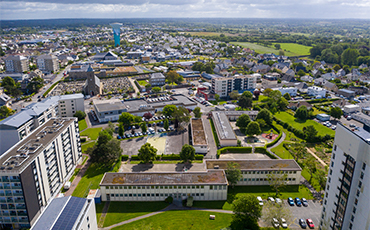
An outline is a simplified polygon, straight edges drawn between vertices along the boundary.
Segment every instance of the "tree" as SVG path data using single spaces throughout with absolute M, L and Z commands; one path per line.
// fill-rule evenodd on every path
M 86 113 L 83 111 L 78 110 L 77 112 L 76 110 L 76 112 L 73 116 L 78 118 L 78 121 L 82 120 L 86 117 Z
M 277 103 L 280 110 L 284 110 L 288 107 L 289 103 L 284 97 L 281 97 L 278 101 Z
M 280 50 L 281 46 L 280 44 L 276 44 L 274 45 L 276 49 L 276 50 Z
M 166 78 L 167 81 L 172 84 L 172 83 L 176 82 L 179 77 L 179 74 L 175 71 L 172 70 L 168 72 Z
M 269 97 L 271 92 L 274 91 L 270 88 L 268 88 L 264 90 L 263 93 L 265 96 Z
M 119 117 L 118 122 L 123 124 L 126 127 L 132 126 L 130 125 L 132 124 L 134 120 L 134 116 L 131 114 L 127 112 L 123 112 Z
M 229 94 L 229 97 L 233 100 L 238 100 L 240 96 L 238 92 L 238 91 L 235 90 L 233 91 Z
M 147 131 L 147 127 L 146 123 L 142 122 L 144 123 L 141 123 L 140 127 L 143 133 L 145 133 Z
M 112 139 L 112 135 L 105 129 L 103 129 L 103 130 L 99 132 L 98 140 L 97 141 L 97 145 L 99 146 L 107 143 Z
M 317 169 L 317 165 L 316 160 L 313 156 L 311 156 L 307 157 L 304 161 L 304 167 L 308 170 L 310 174 L 310 178 L 309 182 L 311 183 L 313 174 L 315 173 Z
M 161 88 L 159 87 L 153 87 L 152 90 L 154 93 L 158 93 L 161 92 Z
M 220 99 L 220 95 L 216 94 L 214 95 L 216 96 L 214 96 L 217 103 L 218 103 L 219 99 Z
M 307 107 L 303 105 L 304 106 L 299 107 L 296 112 L 294 116 L 299 119 L 302 120 L 306 120 L 308 116 L 308 112 Z
M 163 125 L 164 129 L 167 131 L 169 127 L 169 123 L 168 119 L 165 119 Z
M 183 162 L 188 162 L 190 160 L 194 160 L 195 158 L 195 150 L 193 146 L 186 144 L 184 144 L 180 152 L 180 156 L 181 160 L 185 161 Z
M 107 130 L 102 130 L 99 134 L 97 144 L 87 150 L 91 158 L 91 161 L 94 162 L 101 164 L 110 165 L 118 159 L 122 152 L 122 150 L 120 146 L 120 142 L 116 139 L 113 139 L 112 137 Z
M 156 158 L 157 149 L 154 147 L 149 143 L 145 143 L 138 151 L 138 157 L 142 162 L 147 163 L 148 163 L 155 160 Z
M 255 121 L 257 121 L 261 128 L 268 126 L 267 125 L 267 123 L 262 119 L 258 119 Z
M 245 131 L 248 125 L 251 121 L 250 116 L 246 114 L 242 114 L 237 120 L 236 122 L 236 126 L 240 128 L 242 131 L 243 132 Z
M 149 119 L 153 117 L 153 115 L 149 112 L 145 113 L 143 116 L 145 119 Z
M 279 56 L 284 56 L 285 54 L 286 53 L 282 50 L 279 50 Z
M 124 134 L 124 130 L 125 132 L 123 124 L 121 122 L 118 127 L 118 134 L 121 136 L 125 135 Z
M 272 218 L 275 218 L 279 220 L 282 218 L 283 218 L 288 222 L 286 223 L 290 223 L 292 219 L 292 215 L 290 209 L 285 205 L 278 204 L 274 202 L 267 202 L 264 204 L 264 208 L 262 210 L 262 217 L 263 223 L 264 221 L 266 225 L 272 225 Z
M 249 123 L 246 130 L 246 134 L 249 136 L 257 135 L 261 134 L 261 130 L 258 122 L 253 121 Z
M 285 93 L 283 96 L 287 101 L 291 100 L 291 97 L 289 93 Z
M 340 119 L 343 113 L 343 111 L 338 107 L 333 107 L 332 109 L 331 107 L 330 114 L 331 116 L 337 119 Z
M 44 85 L 44 80 L 40 77 L 36 77 L 32 78 L 32 79 L 27 86 L 27 88 L 29 91 L 29 93 L 37 93 Z
M 177 128 L 182 124 L 180 123 L 188 123 L 190 121 L 190 117 L 189 110 L 183 106 L 178 106 L 180 107 L 177 107 L 172 115 L 175 125 L 174 123 L 176 129 Z
M 318 182 L 321 189 L 321 190 L 325 190 L 327 178 L 326 174 L 324 170 L 318 169 L 314 176 L 315 178 Z
M 239 196 L 234 200 L 232 204 L 233 212 L 233 221 L 232 225 L 235 225 L 239 227 L 233 228 L 234 229 L 248 229 L 255 230 L 259 229 L 258 223 L 257 223 L 259 218 L 261 217 L 262 212 L 262 208 L 259 204 L 258 199 L 257 201 L 256 196 L 247 194 L 242 194 L 244 195 Z
M 19 90 L 20 84 L 15 82 L 13 78 L 6 76 L 8 77 L 4 77 L 2 82 L 1 85 L 5 89 L 8 94 L 14 97 L 17 97 L 23 93 Z
M 201 114 L 202 115 L 200 107 L 195 107 L 197 108 L 194 108 L 193 112 L 195 117 L 197 118 L 201 118 Z
M 273 103 L 275 102 L 276 104 L 278 101 L 282 96 L 280 91 L 278 90 L 273 90 L 273 91 L 269 93 L 269 96 L 272 104 Z
M 318 132 L 313 125 L 309 125 L 311 126 L 304 127 L 303 131 L 305 136 L 305 140 L 309 142 L 314 142 L 317 136 Z
M 166 116 L 172 116 L 176 109 L 177 108 L 176 105 L 167 105 L 163 108 L 162 113 Z
M 297 73 L 300 77 L 304 76 L 306 74 L 304 70 L 300 69 Z
M 239 99 L 238 103 L 237 104 L 244 109 L 247 108 L 253 107 L 252 106 L 252 98 L 247 97 L 242 95 Z
M 259 111 L 259 113 L 258 113 L 256 118 L 257 120 L 260 119 L 264 120 L 267 123 L 265 124 L 271 125 L 273 120 L 272 115 L 270 111 L 266 109 L 261 109 L 263 110 Z
M 0 109 L 0 118 L 5 118 L 13 114 L 14 112 L 13 110 L 8 107 L 4 105 L 5 106 L 1 106 Z
M 307 153 L 307 150 L 304 144 L 300 143 L 295 143 L 295 145 L 294 149 L 296 158 L 296 162 L 298 162 L 300 158 L 304 157 Z
M 236 163 L 232 162 L 228 162 L 227 167 L 227 168 L 225 171 L 227 179 L 230 185 L 234 188 L 234 187 L 242 177 L 242 174 L 240 169 L 240 165 Z
M 336 64 L 336 66 L 335 64 L 333 68 L 336 72 L 341 69 L 340 65 L 339 64 Z
M 248 98 L 252 98 L 251 99 L 253 98 L 253 94 L 249 91 L 244 91 L 242 94 L 242 96 L 244 96 Z
M 357 49 L 353 49 L 349 48 L 343 51 L 345 52 L 342 53 L 341 60 L 343 65 L 347 65 L 352 66 L 357 65 L 357 58 L 359 55 L 359 53 Z
M 277 197 L 279 195 L 280 189 L 281 189 L 286 186 L 286 182 L 287 174 L 283 174 L 281 170 L 277 171 L 274 171 L 274 172 L 267 175 L 267 179 L 271 188 L 275 191 Z

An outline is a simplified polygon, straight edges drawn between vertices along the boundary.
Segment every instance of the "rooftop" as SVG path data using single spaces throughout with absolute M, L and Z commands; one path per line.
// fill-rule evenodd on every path
M 192 137 L 193 141 L 193 145 L 207 145 L 207 142 L 202 119 L 191 119 Z
M 228 117 L 226 116 L 225 112 L 214 112 L 216 111 L 212 112 L 212 118 L 214 122 L 215 127 L 218 134 L 218 136 L 221 140 L 228 139 L 236 140 L 237 139 L 233 130 L 230 124 Z
M 227 164 L 230 162 L 234 162 L 240 165 L 240 169 L 243 171 L 262 170 L 267 170 L 265 171 L 271 170 L 300 171 L 302 170 L 295 160 L 291 159 L 261 159 L 257 160 L 206 160 L 206 165 L 207 169 L 213 169 L 218 166 L 219 169 L 227 169 Z
M 227 180 L 224 171 L 218 170 L 219 171 L 211 170 L 213 171 L 199 172 L 157 172 L 153 173 L 149 172 L 131 173 L 105 173 L 105 174 L 99 186 L 120 185 L 171 185 L 204 184 L 222 184 L 227 185 Z
M 36 129 L 29 135 L 0 156 L 0 172 L 9 172 L 13 171 L 22 172 L 24 168 L 38 156 L 44 149 L 52 141 L 72 123 L 78 118 L 52 118 Z

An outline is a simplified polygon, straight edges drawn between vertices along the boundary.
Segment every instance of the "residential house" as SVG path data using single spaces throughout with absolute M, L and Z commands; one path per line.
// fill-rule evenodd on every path
M 310 87 L 308 87 L 307 92 L 308 95 L 311 96 L 325 98 L 326 96 L 326 89 L 324 89 L 320 87 L 314 86 Z
M 310 76 L 310 75 L 307 75 L 303 76 L 299 79 L 302 81 L 308 82 L 312 82 L 314 80 L 313 77 Z
M 297 102 L 290 102 L 288 106 L 288 108 L 294 111 L 301 107 L 302 106 L 306 106 L 307 110 L 311 110 L 312 109 L 312 105 L 305 101 L 299 101 Z
M 336 84 L 330 82 L 326 82 L 323 84 L 323 88 L 329 91 L 336 92 L 334 93 L 338 92 L 338 88 Z
M 3 106 L 5 106 L 10 107 L 11 101 L 11 97 L 5 94 L 5 93 L 1 93 L 3 94 L 0 94 L 0 107 Z
M 349 87 L 348 88 L 348 89 L 355 92 L 357 96 L 358 95 L 361 95 L 369 93 L 369 89 L 367 87 L 363 86 L 351 86 Z
M 149 82 L 152 87 L 158 86 L 162 86 L 165 85 L 165 76 L 161 73 L 155 73 L 151 74 L 151 75 L 149 79 Z
M 332 72 L 324 74 L 320 77 L 324 78 L 324 79 L 329 81 L 334 79 L 338 77 Z
M 345 70 L 341 69 L 339 70 L 338 71 L 336 75 L 339 77 L 342 77 L 346 75 L 346 74 Z

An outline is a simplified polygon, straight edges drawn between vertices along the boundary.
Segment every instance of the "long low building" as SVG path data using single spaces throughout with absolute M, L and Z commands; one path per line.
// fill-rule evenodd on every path
M 146 113 L 149 112 L 153 114 L 158 111 L 162 111 L 162 110 L 166 105 L 170 105 L 183 106 L 186 108 L 193 110 L 197 105 L 197 103 L 191 99 L 181 94 L 164 97 L 128 100 L 122 101 L 118 99 L 106 100 L 103 101 L 99 100 L 94 100 L 94 109 L 96 114 L 99 121 L 100 122 L 117 121 L 120 115 L 124 112 L 128 112 L 134 115 L 138 116 L 142 116 Z
M 296 185 L 300 183 L 301 172 L 302 170 L 295 160 L 291 159 L 260 159 L 258 160 L 206 160 L 206 167 L 208 170 L 215 169 L 226 170 L 228 163 L 232 162 L 237 164 L 242 173 L 242 177 L 236 185 L 269 185 L 268 179 L 271 174 L 282 175 L 287 174 L 285 181 L 287 185 Z
M 201 153 L 206 154 L 208 151 L 209 150 L 207 141 L 207 137 L 204 130 L 203 120 L 201 119 L 192 118 L 190 123 L 191 127 L 192 143 L 192 145 L 197 153 Z
M 242 114 L 247 114 L 254 121 L 258 113 L 258 111 L 213 111 L 212 114 L 212 118 L 219 140 L 221 146 L 237 146 L 237 138 L 232 127 L 230 123 L 230 121 L 234 121 L 238 119 Z
M 176 199 L 183 199 L 189 196 L 192 196 L 194 200 L 227 200 L 227 186 L 228 184 L 225 172 L 222 170 L 208 170 L 210 171 L 198 172 L 150 172 L 114 173 L 105 173 L 105 174 L 100 183 L 102 197 L 102 201 L 161 201 L 170 196 Z

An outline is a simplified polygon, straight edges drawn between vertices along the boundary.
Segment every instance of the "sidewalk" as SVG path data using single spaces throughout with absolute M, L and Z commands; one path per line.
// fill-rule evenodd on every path
M 321 165 L 325 167 L 326 166 L 328 165 L 323 161 L 320 159 L 322 158 L 320 158 L 313 152 L 307 147 L 306 148 L 308 152 L 309 153 L 320 162 Z
M 278 158 L 276 159 L 281 159 L 280 157 L 271 151 L 271 149 L 279 145 L 285 140 L 286 136 L 285 132 L 281 131 L 283 132 L 281 137 L 279 141 L 277 142 L 272 146 L 268 148 L 267 149 L 268 152 L 276 157 Z
M 90 159 L 90 158 L 87 154 L 88 158 L 88 159 L 82 167 L 78 174 L 76 176 L 71 184 L 70 189 L 65 192 L 64 195 L 65 196 L 73 195 L 72 194 L 73 192 L 77 186 L 83 176 L 90 165 L 91 164 Z M 85 156 L 84 154 L 83 156 Z

